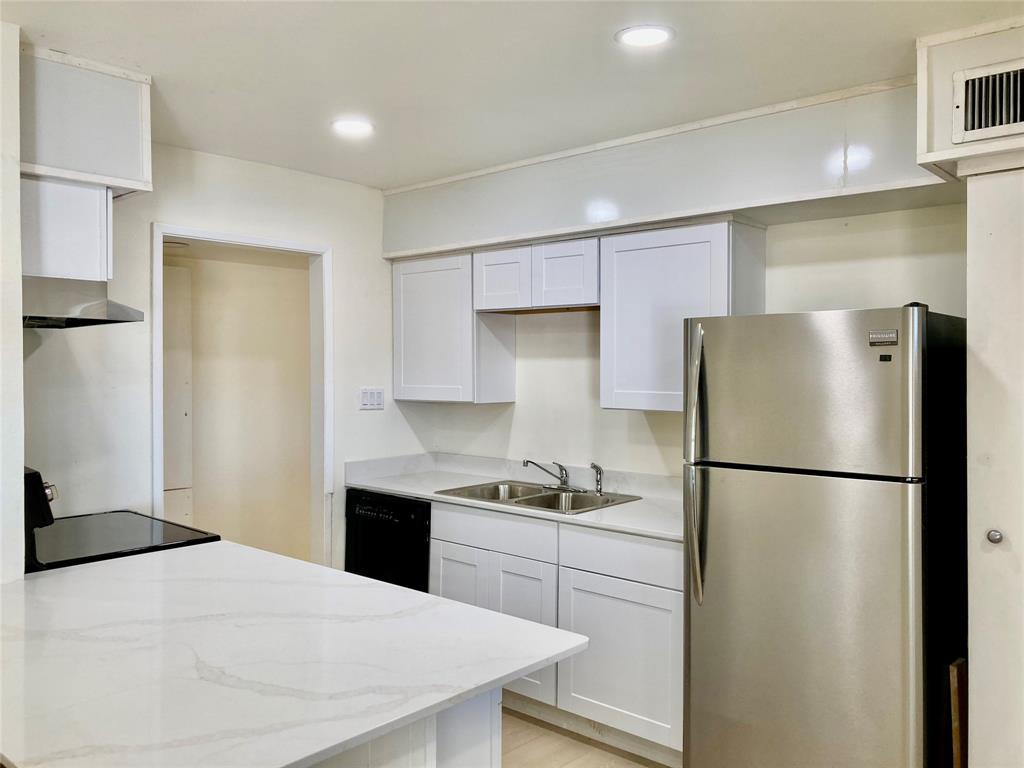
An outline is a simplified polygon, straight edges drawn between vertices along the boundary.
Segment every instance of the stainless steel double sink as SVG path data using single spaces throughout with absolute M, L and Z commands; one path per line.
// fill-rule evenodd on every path
M 558 487 L 512 481 L 500 481 L 437 491 L 438 494 L 464 499 L 471 499 L 506 504 L 513 507 L 523 507 L 570 515 L 592 511 L 609 506 L 641 499 L 637 496 L 611 493 L 598 494 L 594 492 L 564 489 Z

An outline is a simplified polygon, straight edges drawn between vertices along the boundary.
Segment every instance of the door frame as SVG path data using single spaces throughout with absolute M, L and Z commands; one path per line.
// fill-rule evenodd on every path
M 164 295 L 163 276 L 163 243 L 166 236 L 255 248 L 303 253 L 309 257 L 311 430 L 310 509 L 310 557 L 328 566 L 333 565 L 334 437 L 334 400 L 333 249 L 242 234 L 230 234 L 190 227 L 153 222 L 152 228 L 151 338 L 152 410 L 152 508 L 154 516 L 163 518 L 164 471 L 163 314 Z

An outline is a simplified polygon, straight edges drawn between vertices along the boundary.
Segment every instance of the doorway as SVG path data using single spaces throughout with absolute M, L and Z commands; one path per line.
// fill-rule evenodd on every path
M 331 350 L 330 297 L 330 252 L 171 228 L 155 228 L 153 270 L 154 509 L 160 517 L 221 534 L 225 539 L 286 555 L 329 565 L 333 498 Z

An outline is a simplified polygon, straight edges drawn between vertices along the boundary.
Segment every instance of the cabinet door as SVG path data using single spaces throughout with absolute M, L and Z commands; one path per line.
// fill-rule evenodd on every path
M 599 267 L 598 242 L 596 238 L 585 239 L 537 245 L 532 248 L 532 306 L 555 306 L 596 304 L 599 299 Z
M 151 190 L 150 77 L 71 57 L 55 51 L 36 50 L 21 55 L 21 158 L 23 170 L 30 173 L 92 182 L 125 190 Z
M 474 391 L 474 316 L 472 308 L 471 257 L 467 254 L 397 262 L 393 266 L 394 395 L 396 399 L 438 401 L 472 402 Z
M 111 275 L 111 192 L 106 187 L 54 179 L 21 178 L 21 186 L 23 274 L 27 276 L 52 277 L 105 282 Z
M 474 309 L 479 310 L 492 310 L 524 308 L 531 306 L 531 248 L 528 246 L 476 253 L 473 256 Z
M 429 593 L 450 599 L 484 608 L 490 608 L 491 597 L 490 586 L 490 573 L 493 568 L 491 553 L 487 550 L 455 544 L 432 538 L 430 545 L 430 558 L 428 588 Z
M 683 320 L 687 317 L 729 314 L 730 309 L 729 242 L 728 222 L 612 236 L 601 239 L 601 330 L 600 334 L 601 406 L 607 408 L 683 411 Z
M 554 564 L 536 561 L 494 552 L 492 560 L 491 593 L 491 608 L 501 613 L 552 626 L 557 624 L 557 585 L 558 569 Z M 552 706 L 556 705 L 556 669 L 554 664 L 504 686 L 510 690 L 531 697 Z
M 557 707 L 678 750 L 682 748 L 683 593 L 675 591 L 562 567 L 559 573 L 559 627 L 585 635 L 591 640 L 588 649 L 558 664 Z

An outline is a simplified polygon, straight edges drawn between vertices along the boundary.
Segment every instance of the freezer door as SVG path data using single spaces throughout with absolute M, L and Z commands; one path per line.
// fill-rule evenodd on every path
M 689 768 L 921 768 L 922 762 L 921 601 L 920 592 L 920 484 L 687 466 L 697 491 L 686 491 L 687 535 L 695 544 L 687 609 L 685 765 Z
M 686 320 L 684 358 L 687 362 L 685 460 L 911 478 L 922 477 L 921 443 L 922 389 L 922 347 L 927 309 L 920 307 L 694 319 Z

